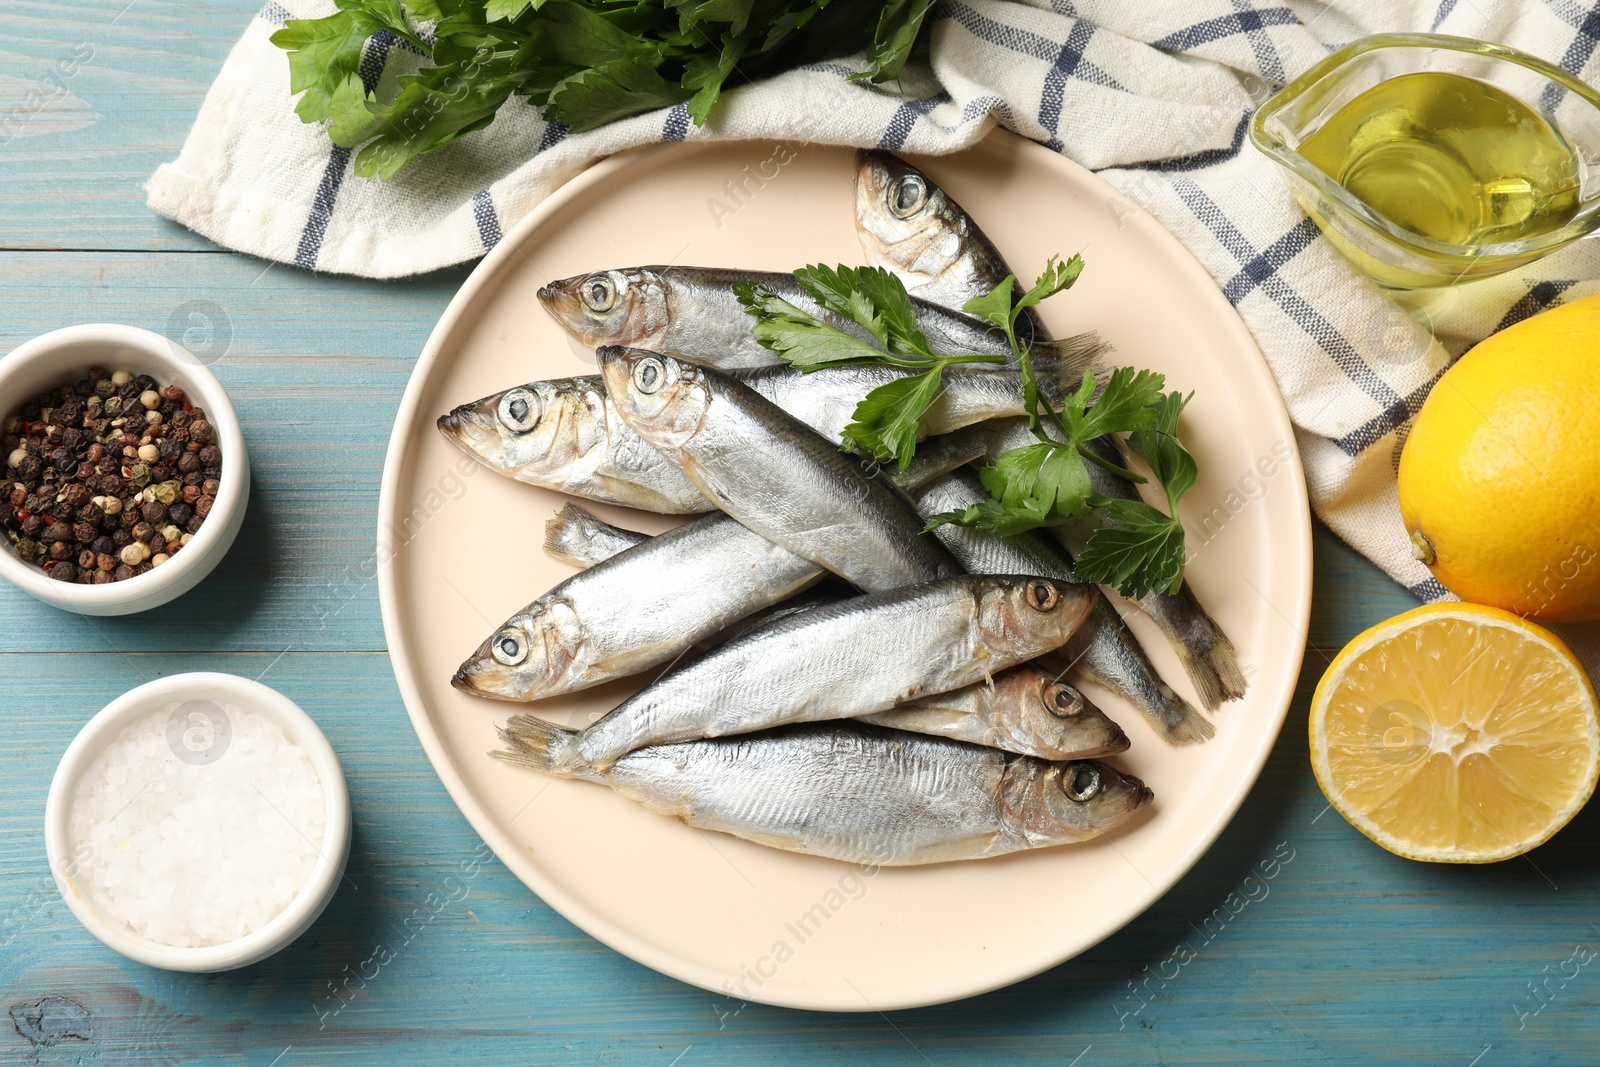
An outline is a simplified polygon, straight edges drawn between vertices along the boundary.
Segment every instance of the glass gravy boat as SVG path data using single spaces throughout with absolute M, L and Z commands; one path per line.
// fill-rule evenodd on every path
M 1523 265 L 1592 233 L 1600 224 L 1600 93 L 1560 68 L 1535 57 L 1498 44 L 1445 35 L 1416 33 L 1375 35 L 1352 42 L 1302 74 L 1258 109 L 1249 127 L 1252 143 L 1280 166 L 1284 180 L 1333 245 L 1378 282 L 1392 288 L 1433 288 L 1494 275 Z M 1541 116 L 1572 151 L 1578 209 L 1563 225 L 1519 239 L 1497 243 L 1457 244 L 1434 240 L 1400 226 L 1374 209 L 1301 154 L 1301 146 L 1356 96 L 1390 79 L 1419 72 L 1442 72 L 1470 77 L 1502 90 Z

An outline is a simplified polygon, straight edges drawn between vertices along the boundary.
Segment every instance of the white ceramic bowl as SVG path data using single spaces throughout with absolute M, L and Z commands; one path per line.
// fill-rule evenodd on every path
M 330 901 L 342 877 L 349 851 L 351 817 L 347 788 L 335 751 L 312 719 L 294 702 L 261 683 L 222 673 L 189 673 L 158 679 L 123 694 L 89 720 L 63 754 L 49 790 L 45 820 L 46 847 L 52 875 L 66 903 L 85 928 L 108 947 L 139 963 L 170 970 L 196 972 L 224 971 L 250 965 L 284 948 L 309 928 Z M 190 948 L 171 947 L 142 936 L 102 912 L 78 880 L 75 845 L 70 838 L 69 823 L 75 788 L 86 767 L 129 724 L 157 710 L 188 700 L 208 700 L 218 704 L 232 703 L 269 718 L 306 752 L 322 784 L 325 798 L 325 837 L 313 876 L 281 913 L 250 935 L 219 945 Z
M 0 360 L 0 420 L 49 389 L 80 379 L 91 365 L 149 375 L 163 387 L 175 383 L 205 412 L 223 454 L 221 485 L 212 510 L 191 543 L 167 563 L 126 581 L 89 586 L 50 580 L 40 567 L 19 560 L 4 539 L 0 537 L 0 575 L 41 601 L 75 613 L 98 616 L 131 614 L 163 605 L 191 589 L 214 568 L 234 542 L 245 516 L 250 484 L 249 462 L 237 415 L 218 379 L 188 349 L 152 332 L 123 324 L 85 324 L 56 330 L 24 343 Z

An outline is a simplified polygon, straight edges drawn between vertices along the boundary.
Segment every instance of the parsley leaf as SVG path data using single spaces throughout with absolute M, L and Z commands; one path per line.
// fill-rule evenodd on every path
M 734 293 L 741 303 L 757 320 L 752 328 L 754 335 L 762 345 L 780 354 L 791 365 L 807 373 L 828 366 L 845 366 L 881 363 L 884 359 L 884 353 L 852 335 L 819 320 L 802 309 L 750 282 L 734 284 Z
M 368 37 L 384 28 L 379 21 L 358 10 L 343 10 L 324 18 L 311 20 L 290 20 L 269 38 L 274 45 L 289 51 L 290 92 L 304 94 L 296 104 L 296 112 L 306 122 L 320 121 L 329 117 L 334 95 L 352 77 L 359 91 L 362 84 L 357 72 Z
M 936 367 L 925 372 L 900 378 L 873 389 L 856 407 L 852 421 L 842 432 L 846 446 L 882 459 L 895 458 L 901 471 L 910 466 L 920 434 L 920 418 L 941 392 L 942 384 L 942 367 Z
M 1181 588 L 1185 558 L 1184 531 L 1180 521 L 1141 501 L 1119 500 L 1111 501 L 1107 510 L 1112 524 L 1099 527 L 1092 534 L 1084 551 L 1076 559 L 1077 574 L 1085 580 L 1116 587 L 1124 596 L 1135 599 L 1156 591 L 1175 593 Z
M 1193 395 L 1185 396 L 1173 391 L 1151 406 L 1154 416 L 1149 426 L 1132 434 L 1128 441 L 1130 450 L 1145 459 L 1157 480 L 1163 487 L 1167 497 L 1169 511 L 1176 516 L 1179 500 L 1197 479 L 1197 466 L 1193 457 L 1178 441 L 1176 433 L 1180 414 Z
M 1158 373 L 1119 366 L 1112 372 L 1097 400 L 1090 405 L 1084 396 L 1087 389 L 1092 396 L 1093 380 L 1087 376 L 1083 387 L 1063 411 L 1075 441 L 1085 441 L 1114 432 L 1136 432 L 1149 426 L 1154 416 L 1151 407 L 1161 399 L 1165 381 L 1164 376 Z

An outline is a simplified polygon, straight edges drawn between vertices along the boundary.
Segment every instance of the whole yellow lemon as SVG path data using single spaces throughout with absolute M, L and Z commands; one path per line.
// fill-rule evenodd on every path
M 1401 456 L 1398 490 L 1402 514 L 1414 551 L 1443 585 L 1466 601 L 1501 607 L 1521 615 L 1553 620 L 1600 619 L 1600 299 L 1597 295 L 1548 311 L 1499 332 L 1473 348 L 1442 376 L 1421 408 Z

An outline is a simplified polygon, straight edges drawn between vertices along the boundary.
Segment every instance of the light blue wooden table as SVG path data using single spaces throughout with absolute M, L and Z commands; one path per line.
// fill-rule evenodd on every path
M 1480 869 L 1414 865 L 1378 850 L 1327 809 L 1308 767 L 1303 725 L 1310 693 L 1329 655 L 1360 629 L 1415 602 L 1319 526 L 1315 607 L 1300 690 L 1270 764 L 1234 822 L 1189 877 L 1131 926 L 1081 957 L 1021 985 L 955 1005 L 892 1014 L 818 1015 L 745 1004 L 683 985 L 628 961 L 574 929 L 492 860 L 469 879 L 466 899 L 436 907 L 481 845 L 435 778 L 408 724 L 384 650 L 375 590 L 357 568 L 371 550 L 379 473 L 391 417 L 416 355 L 465 270 L 393 285 L 313 276 L 221 250 L 146 211 L 140 185 L 158 163 L 173 157 L 219 64 L 251 14 L 253 0 L 7 1 L 0 13 L 0 171 L 0 350 L 57 326 L 84 321 L 126 321 L 207 347 L 246 424 L 256 480 L 247 530 L 214 578 L 164 611 L 128 619 L 89 621 L 41 607 L 8 586 L 0 588 L 0 1001 L 0 1064 L 165 1065 L 192 1061 L 282 1067 L 337 1063 L 514 1065 L 997 1064 L 1251 1063 L 1508 1065 L 1595 1062 L 1600 965 L 1572 972 L 1575 945 L 1600 942 L 1600 857 L 1594 808 L 1530 857 Z M 320 922 L 290 950 L 241 972 L 201 978 L 146 969 L 109 952 L 78 926 L 51 886 L 40 833 L 45 796 L 55 762 L 81 723 L 119 692 L 160 674 L 205 668 L 261 677 L 306 707 L 343 756 L 356 818 L 349 879 Z M 39 80 L 61 59 L 92 50 L 61 96 Z M 380 942 L 395 953 L 386 966 L 364 965 Z M 35 113 L 26 93 L 41 90 L 57 98 Z M 979 923 L 992 900 L 951 919 Z

